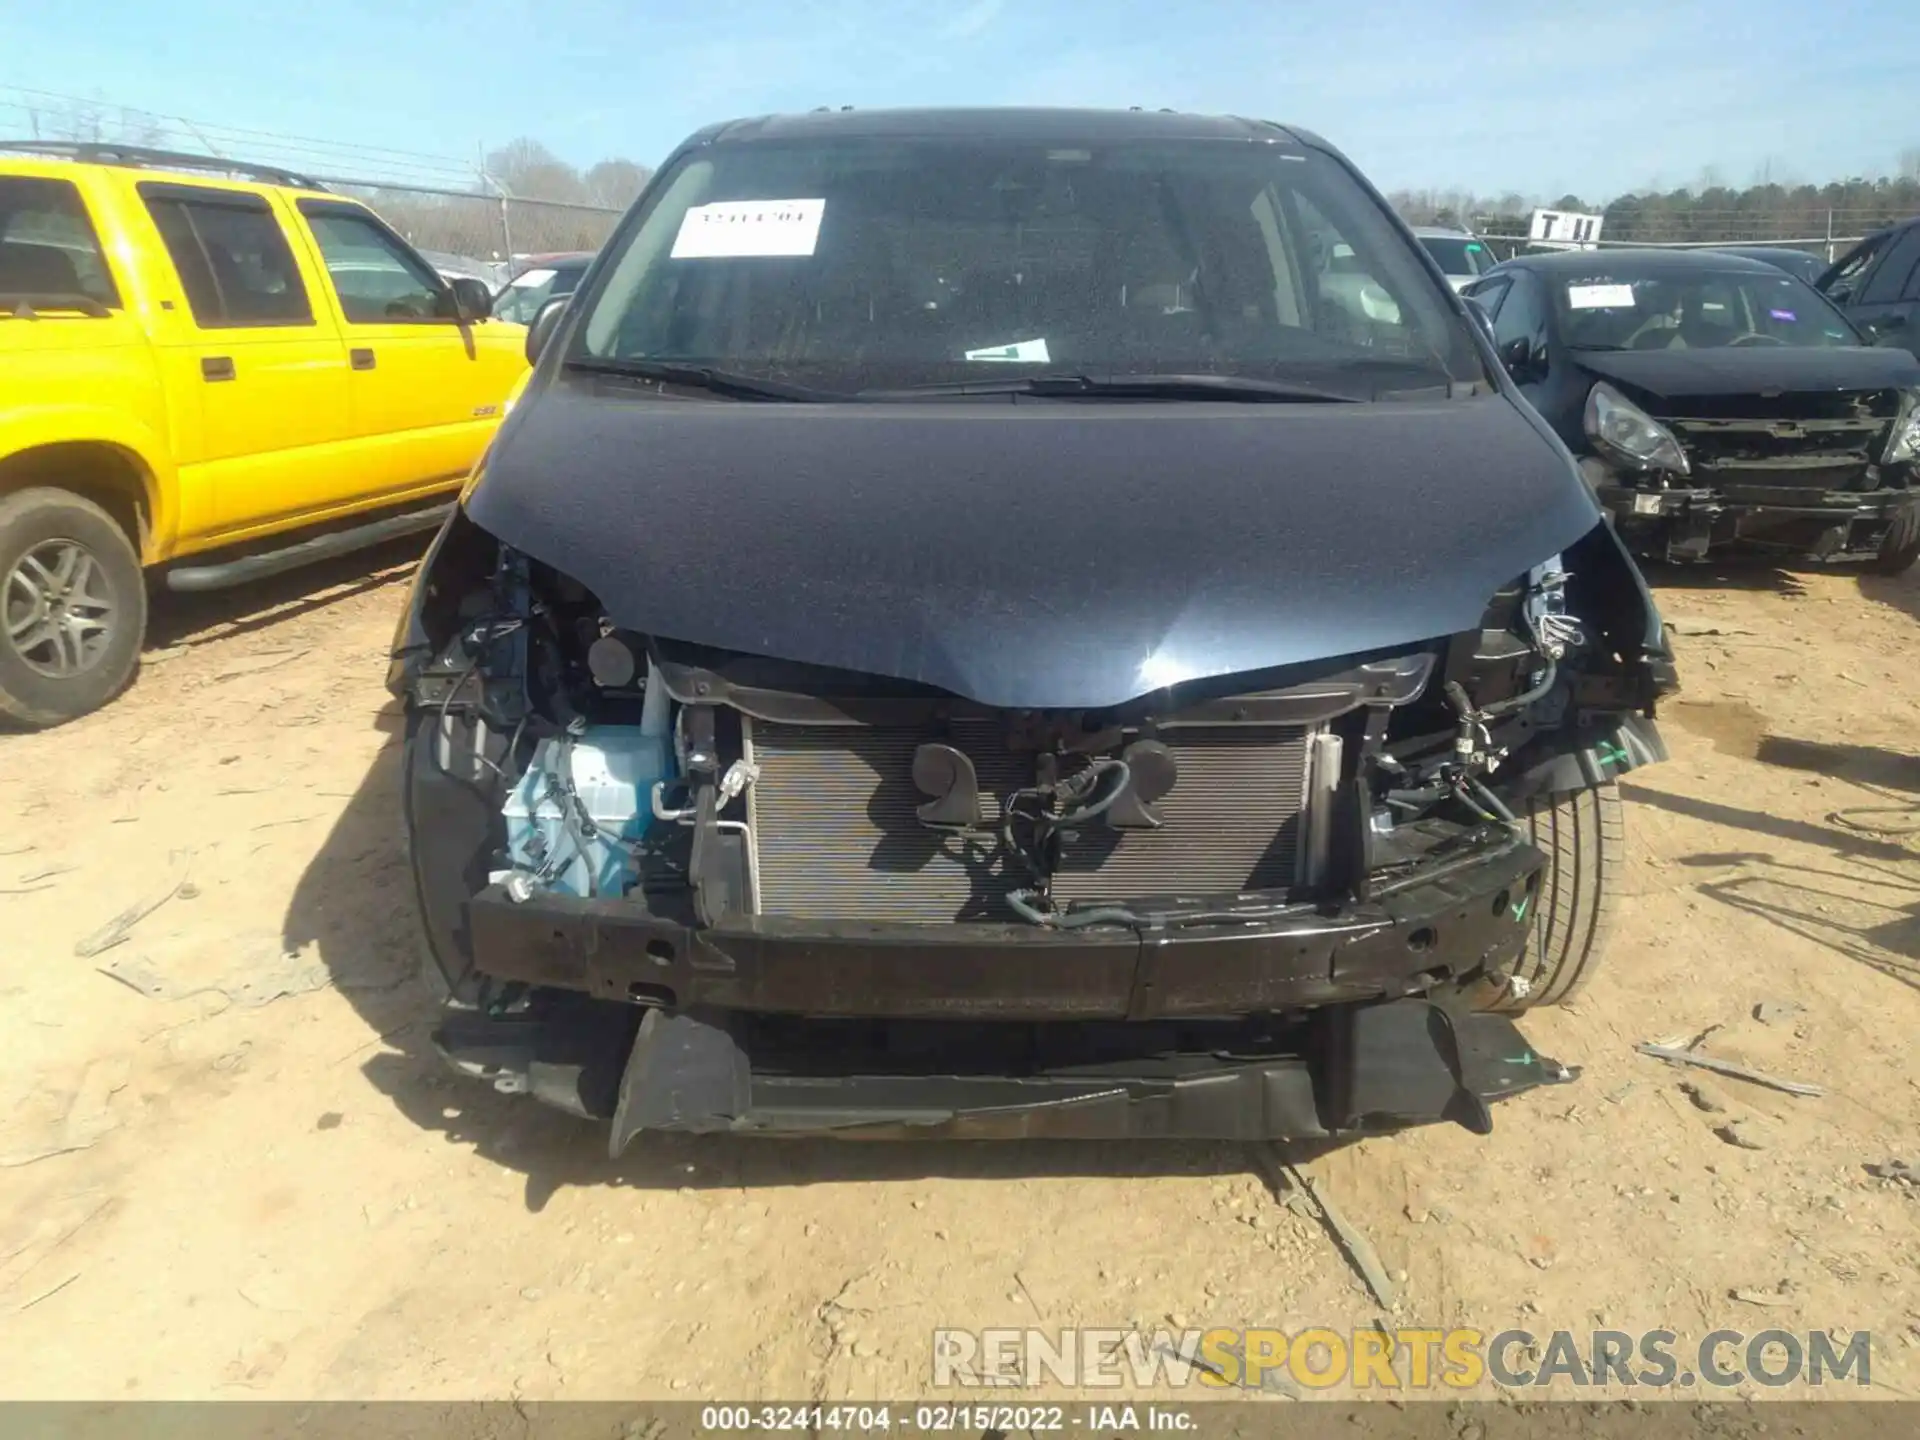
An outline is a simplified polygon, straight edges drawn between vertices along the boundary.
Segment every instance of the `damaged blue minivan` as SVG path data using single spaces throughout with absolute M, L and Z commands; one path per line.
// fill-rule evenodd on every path
M 1622 876 L 1621 772 L 1663 757 L 1654 707 L 1677 683 L 1654 604 L 1563 445 L 1514 391 L 1477 320 L 1380 196 L 1339 152 L 1309 133 L 1263 121 L 1142 111 L 829 111 L 722 123 L 691 137 L 661 167 L 572 296 L 548 305 L 528 331 L 534 374 L 423 564 L 396 638 L 390 684 L 408 705 L 403 807 L 430 973 L 445 997 L 435 1043 L 462 1072 L 610 1124 L 614 1154 L 644 1130 L 952 1136 L 1311 1138 L 1451 1119 L 1484 1133 L 1490 1101 L 1573 1074 L 1522 1039 L 1513 1014 L 1571 996 L 1601 963 Z

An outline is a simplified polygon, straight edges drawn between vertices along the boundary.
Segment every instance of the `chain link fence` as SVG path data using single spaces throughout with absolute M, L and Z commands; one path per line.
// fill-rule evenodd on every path
M 1833 262 L 1868 234 L 1909 217 L 1909 212 L 1897 205 L 1886 208 L 1804 208 L 1768 214 L 1728 210 L 1687 210 L 1667 212 L 1648 208 L 1620 214 L 1616 206 L 1609 209 L 1599 247 L 1708 248 L 1735 244 L 1800 249 Z M 1528 216 L 1484 215 L 1475 217 L 1474 230 L 1494 243 L 1501 258 L 1528 247 Z
M 1793 207 L 1767 212 L 1713 209 L 1667 211 L 1655 206 L 1628 208 L 1618 204 L 1608 208 L 1606 230 L 1608 237 L 1644 244 L 1698 245 L 1729 244 L 1790 245 L 1804 248 L 1844 250 L 1866 234 L 1909 217 L 1903 206 L 1860 208 Z
M 479 174 L 474 191 L 370 183 L 346 177 L 314 177 L 330 189 L 366 202 L 419 250 L 495 265 L 511 265 L 515 259 L 542 253 L 598 250 L 624 212 L 616 208 L 511 195 L 489 177 Z

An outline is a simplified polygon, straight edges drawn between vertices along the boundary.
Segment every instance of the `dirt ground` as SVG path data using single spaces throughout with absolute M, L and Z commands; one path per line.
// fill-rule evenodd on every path
M 1714 569 L 1656 577 L 1679 648 L 1686 694 L 1661 717 L 1673 761 L 1631 776 L 1629 894 L 1611 962 L 1581 1003 L 1524 1022 L 1539 1050 L 1585 1069 L 1578 1082 L 1503 1103 L 1486 1140 L 1446 1126 L 1311 1156 L 1308 1164 L 1402 1282 L 1397 1316 L 1381 1311 L 1319 1225 L 1276 1203 L 1242 1147 L 1223 1145 L 887 1145 L 655 1138 L 610 1163 L 601 1129 L 441 1073 L 416 981 L 396 803 L 396 714 L 380 683 L 408 557 L 404 551 L 189 605 L 167 601 L 138 687 L 107 711 L 53 733 L 0 740 L 0 1394 L 8 1397 L 897 1398 L 928 1393 L 934 1326 L 1467 1324 L 1486 1329 L 1870 1329 L 1876 1391 L 1920 1397 L 1920 1192 L 1864 1168 L 1920 1154 L 1920 851 L 1895 831 L 1920 825 L 1920 580 Z M 1635 1054 L 1634 1044 L 1709 1030 L 1707 1051 L 1829 1089 L 1812 1100 L 1673 1068 Z M 83 959 L 75 946 L 182 882 L 122 943 Z

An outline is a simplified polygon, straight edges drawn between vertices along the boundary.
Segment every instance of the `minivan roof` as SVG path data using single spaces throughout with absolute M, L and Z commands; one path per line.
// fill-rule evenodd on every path
M 738 119 L 705 128 L 694 139 L 695 143 L 729 144 L 767 139 L 820 138 L 944 138 L 1098 142 L 1195 139 L 1289 141 L 1330 149 L 1311 133 L 1259 119 L 1138 109 L 1008 108 L 830 109 Z

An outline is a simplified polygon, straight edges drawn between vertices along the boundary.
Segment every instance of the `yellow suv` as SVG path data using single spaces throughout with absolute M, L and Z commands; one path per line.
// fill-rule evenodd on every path
M 446 280 L 368 207 L 283 171 L 162 151 L 34 144 L 0 146 L 0 717 L 33 727 L 55 724 L 104 704 L 127 684 L 138 663 L 147 610 L 145 566 L 176 591 L 220 588 L 433 525 L 490 437 L 525 366 L 523 327 L 492 319 L 484 283 Z

